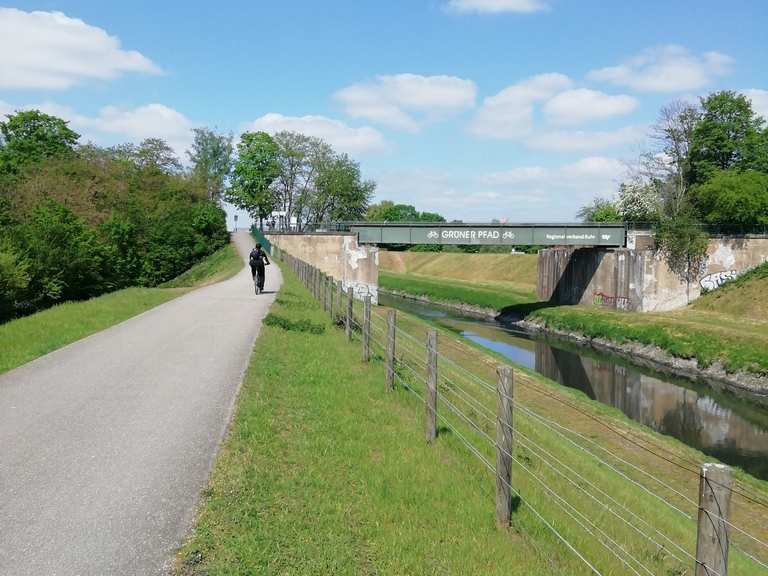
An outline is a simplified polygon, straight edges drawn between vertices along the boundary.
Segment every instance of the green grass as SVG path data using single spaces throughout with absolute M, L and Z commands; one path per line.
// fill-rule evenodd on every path
M 694 357 L 704 368 L 718 362 L 731 373 L 741 370 L 768 376 L 768 265 L 763 264 L 719 288 L 702 296 L 687 308 L 666 313 L 629 313 L 584 306 L 571 306 L 545 307 L 533 312 L 530 317 L 541 320 L 550 328 L 578 332 L 593 338 L 605 338 L 621 344 L 630 341 L 656 346 L 676 357 L 689 359 Z
M 62 303 L 51 308 L 0 325 L 0 373 L 5 372 L 66 345 L 105 329 L 170 300 L 186 292 L 186 288 L 201 286 L 230 277 L 244 266 L 231 243 L 205 259 L 177 278 L 169 282 L 162 288 L 128 288 L 103 295 L 86 301 Z
M 389 393 L 384 390 L 384 371 L 377 342 L 383 310 L 374 309 L 374 359 L 368 366 L 361 362 L 359 338 L 350 345 L 287 270 L 286 282 L 271 312 L 275 320 L 264 326 L 240 394 L 234 420 L 201 503 L 196 529 L 177 557 L 177 575 L 296 574 L 583 574 L 585 566 L 524 506 L 516 507 L 510 531 L 496 531 L 493 516 L 493 480 L 459 439 L 460 432 L 493 462 L 493 450 L 441 404 L 438 410 L 444 417 L 437 442 L 430 447 L 423 442 L 423 405 L 401 386 Z M 622 435 L 609 435 L 602 425 L 534 391 L 542 387 L 559 396 L 562 389 L 540 377 L 516 372 L 516 400 L 583 433 L 695 498 L 698 476 L 658 460 L 625 439 L 666 446 L 666 457 L 703 460 L 701 453 L 653 433 L 573 391 L 565 391 L 561 398 L 613 424 Z M 517 415 L 515 427 L 693 553 L 696 525 L 659 504 L 652 495 L 619 478 L 529 419 Z M 654 548 L 609 513 L 601 511 L 576 488 L 546 468 L 541 458 L 522 443 L 522 435 L 514 454 L 550 486 L 659 575 L 690 574 L 692 562 L 677 563 L 668 553 Z M 566 517 L 544 490 L 515 465 L 513 485 L 604 574 L 623 574 L 627 571 L 596 540 Z M 438 342 L 442 352 L 490 382 L 498 360 L 443 334 Z M 765 519 L 760 509 L 745 508 L 735 504 L 733 520 L 764 537 Z M 462 383 L 466 390 L 493 413 L 494 395 L 444 366 L 440 372 Z M 493 434 L 494 423 L 481 421 L 477 412 L 450 393 L 454 385 L 441 379 L 439 396 L 457 403 L 486 433 Z M 399 311 L 398 325 L 421 342 L 427 323 Z M 731 574 L 760 574 L 742 555 L 731 549 Z M 409 339 L 397 337 L 402 358 L 423 358 L 423 349 Z M 765 484 L 736 473 L 754 497 L 765 498 Z M 402 365 L 399 375 L 423 394 L 423 386 Z M 306 326 L 324 326 L 324 330 L 306 330 Z
M 0 325 L 0 374 L 68 344 L 102 330 L 174 298 L 179 295 L 181 291 L 155 288 L 128 288 L 85 301 L 64 303 L 26 317 L 14 320 Z
M 177 277 L 165 283 L 161 287 L 166 288 L 197 287 L 210 284 L 224 280 L 233 276 L 243 268 L 244 264 L 234 245 L 230 243 L 199 262 Z
M 443 278 L 475 283 L 487 283 L 504 285 L 513 289 L 531 292 L 535 292 L 537 280 L 537 254 L 486 254 L 450 253 L 446 252 L 430 253 L 382 251 L 379 255 L 380 269 L 387 272 L 437 278 Z
M 717 314 L 707 314 L 686 310 L 675 313 L 627 313 L 582 306 L 560 306 L 535 310 L 528 318 L 543 321 L 547 327 L 581 333 L 592 338 L 605 338 L 620 344 L 629 341 L 656 346 L 676 357 L 688 359 L 695 358 L 701 366 L 707 367 L 719 361 L 726 370 L 733 372 L 741 370 L 768 376 L 768 323 L 751 323 Z
M 509 306 L 531 303 L 535 300 L 535 294 L 530 291 L 497 284 L 481 284 L 443 278 L 430 278 L 411 275 L 380 271 L 379 276 L 379 284 L 381 288 L 426 297 L 434 301 L 439 301 L 451 303 L 463 303 L 498 311 Z
M 432 447 L 425 445 L 420 411 L 407 392 L 385 393 L 382 364 L 363 365 L 358 344 L 348 345 L 341 330 L 335 329 L 290 272 L 284 272 L 285 282 L 271 315 L 284 320 L 263 326 L 244 382 L 231 431 L 220 453 L 201 506 L 196 531 L 180 553 L 176 573 L 201 575 L 268 574 L 569 574 L 579 567 L 570 556 L 545 537 L 538 543 L 513 531 L 494 530 L 492 483 L 475 461 L 459 450 L 450 438 Z M 298 328 L 308 325 L 325 327 L 321 333 Z
M 768 321 L 768 263 L 764 263 L 727 283 L 715 290 L 703 295 L 693 303 L 692 308 L 697 310 L 711 311 L 746 319 Z

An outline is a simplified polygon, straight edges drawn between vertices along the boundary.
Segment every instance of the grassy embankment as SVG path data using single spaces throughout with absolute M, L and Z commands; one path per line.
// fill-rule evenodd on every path
M 198 263 L 189 270 L 160 288 L 126 288 L 85 301 L 64 303 L 26 317 L 20 318 L 0 325 L 0 374 L 73 342 L 116 324 L 168 301 L 194 288 L 230 277 L 242 268 L 243 263 L 234 246 L 229 244 Z
M 536 255 L 483 254 L 396 252 L 381 252 L 380 257 L 380 287 L 388 290 L 426 297 L 434 301 L 457 304 L 468 304 L 497 312 L 508 305 L 520 305 L 535 301 L 536 273 Z
M 395 252 L 381 251 L 380 256 L 380 268 L 387 272 L 412 276 L 474 282 L 496 286 L 503 286 L 514 291 L 535 294 L 537 278 L 537 255 L 521 254 L 486 254 Z
M 768 305 L 768 263 L 717 290 L 703 296 L 686 309 L 665 313 L 630 313 L 587 306 L 550 306 L 534 303 L 535 298 L 532 292 L 520 294 L 503 285 L 487 285 L 482 271 L 477 271 L 477 281 L 472 283 L 444 278 L 397 274 L 387 271 L 380 272 L 381 287 L 439 300 L 482 306 L 521 315 L 544 324 L 549 328 L 580 333 L 591 338 L 604 338 L 620 344 L 629 341 L 656 346 L 678 358 L 695 358 L 703 368 L 719 362 L 727 370 L 733 372 L 741 370 L 768 376 Z
M 455 304 L 468 304 L 493 311 L 497 311 L 509 305 L 517 305 L 530 303 L 535 301 L 535 296 L 528 291 L 515 289 L 503 284 L 495 284 L 475 282 L 471 284 L 463 281 L 448 279 L 431 279 L 414 275 L 402 274 L 380 271 L 379 276 L 379 286 L 384 289 L 416 296 L 422 296 L 434 301 Z
M 768 264 L 763 264 L 733 281 L 701 297 L 685 309 L 664 313 L 627 313 L 581 306 L 543 308 L 533 313 L 531 318 L 538 319 L 553 328 L 578 332 L 594 338 L 604 338 L 621 343 L 629 340 L 656 346 L 679 358 L 695 358 L 702 367 L 720 363 L 727 370 L 733 372 L 741 370 L 768 376 L 768 306 L 764 305 L 768 297 Z
M 421 403 L 401 386 L 393 393 L 384 392 L 380 347 L 371 365 L 361 364 L 358 338 L 350 345 L 290 272 L 284 272 L 286 282 L 258 339 L 239 399 L 236 414 L 201 504 L 196 530 L 179 555 L 177 573 L 186 575 L 249 574 L 579 574 L 587 572 L 583 564 L 523 505 L 516 509 L 512 531 L 497 532 L 493 526 L 493 482 L 479 461 L 464 447 L 460 433 L 493 462 L 493 448 L 441 405 L 441 434 L 435 446 L 424 445 Z M 670 499 L 692 516 L 696 509 L 633 469 L 624 472 L 649 488 L 650 494 L 621 479 L 552 432 L 521 415 L 516 415 L 517 441 L 514 454 L 553 489 L 657 574 L 690 573 L 691 562 L 676 562 L 668 552 L 656 549 L 611 514 L 599 508 L 583 494 L 584 483 L 573 485 L 551 471 L 525 438 L 535 442 L 621 502 L 620 514 L 628 509 L 675 539 L 690 554 L 695 547 L 695 525 L 659 503 L 654 493 Z M 566 391 L 539 377 L 521 371 L 516 374 L 516 401 L 568 426 L 667 482 L 685 496 L 695 498 L 698 480 L 694 467 L 705 458 L 700 453 L 634 424 L 617 411 L 590 401 L 578 392 Z M 516 464 L 512 478 L 517 489 L 605 574 L 626 573 L 626 568 L 610 556 L 606 549 L 558 509 L 551 494 L 545 492 Z M 493 423 L 477 418 L 486 409 L 493 415 L 494 394 L 442 364 L 440 393 L 467 413 L 485 433 L 493 435 Z M 467 346 L 443 331 L 439 342 L 442 353 L 491 383 L 498 359 Z M 423 394 L 419 362 L 424 350 L 403 335 L 398 337 L 401 378 Z M 764 510 L 735 500 L 732 520 L 764 537 L 768 530 Z M 400 329 L 422 342 L 427 324 L 403 313 L 397 315 Z M 768 501 L 766 485 L 738 472 L 739 488 Z M 735 549 L 731 556 L 731 574 L 759 574 Z M 673 466 L 639 446 L 654 447 L 667 458 L 688 464 L 684 468 Z M 469 405 L 454 394 L 457 380 L 475 400 Z M 381 339 L 383 309 L 374 314 L 374 341 Z

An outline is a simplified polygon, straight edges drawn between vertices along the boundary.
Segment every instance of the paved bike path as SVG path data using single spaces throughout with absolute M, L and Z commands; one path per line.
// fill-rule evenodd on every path
M 277 266 L 268 266 L 265 294 L 255 296 L 248 267 L 231 279 L 192 292 L 113 327 L 72 344 L 0 376 L 0 575 L 36 575 L 149 575 L 165 573 L 173 554 L 193 522 L 195 507 L 227 425 L 255 337 L 282 280 Z M 236 233 L 235 241 L 244 259 L 253 242 L 247 232 Z

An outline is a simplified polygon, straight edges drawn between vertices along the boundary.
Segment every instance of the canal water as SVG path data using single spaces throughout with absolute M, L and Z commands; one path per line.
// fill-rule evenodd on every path
M 666 435 L 672 436 L 691 446 L 728 464 L 739 467 L 759 478 L 768 480 L 768 408 L 761 407 L 726 392 L 719 392 L 704 382 L 680 378 L 633 364 L 615 355 L 581 347 L 563 340 L 532 334 L 515 327 L 467 317 L 445 308 L 388 295 L 379 294 L 380 305 L 393 307 L 431 321 L 507 358 L 513 362 L 534 370 L 563 385 L 580 390 L 593 399 L 619 409 L 630 418 Z

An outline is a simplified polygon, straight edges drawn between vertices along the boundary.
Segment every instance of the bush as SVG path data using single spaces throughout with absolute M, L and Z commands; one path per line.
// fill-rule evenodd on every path
M 29 265 L 9 239 L 0 237 L 0 322 L 13 317 L 20 301 L 25 293 L 30 281 L 29 271 Z
M 106 264 L 106 253 L 94 230 L 67 208 L 53 201 L 46 201 L 32 212 L 30 220 L 23 228 L 23 240 L 30 263 L 32 300 L 46 305 L 60 301 L 89 298 L 105 291 L 109 287 L 105 281 L 104 268 Z
M 208 198 L 207 190 L 195 179 L 181 172 L 170 148 L 161 141 L 149 140 L 139 146 L 127 145 L 106 150 L 92 145 L 76 146 L 77 135 L 66 131 L 66 122 L 35 113 L 14 115 L 14 122 L 1 123 L 13 138 L 0 137 L 0 155 L 13 154 L 12 162 L 0 162 L 0 321 L 63 301 L 89 298 L 110 290 L 138 285 L 158 285 L 180 274 L 228 242 L 224 211 Z
M 701 218 L 708 224 L 749 227 L 768 224 L 768 174 L 752 171 L 741 172 L 734 170 L 717 172 L 710 180 L 694 189 L 694 201 Z

